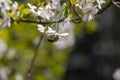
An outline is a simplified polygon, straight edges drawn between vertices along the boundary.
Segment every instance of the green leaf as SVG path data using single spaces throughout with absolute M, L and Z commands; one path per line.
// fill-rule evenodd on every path
M 22 11 L 21 9 L 20 18 L 23 18 L 26 14 L 27 16 L 30 12 L 28 8 L 24 8 Z
M 65 8 L 64 17 L 67 18 L 68 16 L 68 7 L 66 5 Z

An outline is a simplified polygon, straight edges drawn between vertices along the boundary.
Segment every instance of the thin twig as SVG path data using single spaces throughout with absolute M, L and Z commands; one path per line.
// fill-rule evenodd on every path
M 65 18 L 64 18 L 62 19 L 61 19 L 57 21 L 50 21 L 52 22 L 48 21 L 41 21 L 37 20 L 39 21 L 35 20 L 37 21 L 34 20 L 22 19 L 19 20 L 19 22 L 31 23 L 44 24 L 57 23 L 59 23 L 65 20 Z M 70 21 L 75 23 L 80 19 L 78 18 L 73 18 L 75 19 L 71 19 Z
M 44 37 L 44 34 L 40 36 L 40 39 L 37 45 L 36 44 L 35 53 L 31 61 L 30 66 L 26 75 L 25 80 L 30 80 L 33 70 L 33 69 L 37 55 L 38 55 L 38 51 Z
M 117 4 L 119 3 L 112 0 L 113 5 L 118 6 L 116 7 L 120 8 L 120 5 Z
M 65 18 L 62 19 L 58 21 L 50 21 L 52 22 L 48 21 L 41 21 L 37 20 L 39 21 L 35 20 L 37 21 L 33 20 L 21 19 L 18 21 L 22 22 L 31 23 L 44 24 L 55 23 L 59 23 L 65 20 L 63 19 Z
M 112 0 L 110 0 L 110 2 L 104 7 L 99 11 L 98 12 L 97 14 L 101 14 L 102 13 L 112 6 Z

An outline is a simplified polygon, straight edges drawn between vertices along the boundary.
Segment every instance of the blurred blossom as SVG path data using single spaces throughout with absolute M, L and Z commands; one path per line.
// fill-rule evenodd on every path
M 7 11 L 11 9 L 9 4 L 12 3 L 11 0 L 0 0 L 0 8 L 2 15 L 2 20 L 0 21 L 1 25 L 0 23 L 0 28 L 7 27 L 5 26 L 10 27 L 11 26 L 11 22 L 10 18 L 7 14 Z
M 7 55 L 7 58 L 10 59 L 14 58 L 15 54 L 15 49 L 13 48 L 9 48 Z
M 10 10 L 10 5 L 9 4 L 13 2 L 10 0 L 0 0 L 0 8 L 3 8 L 7 10 Z
M 16 73 L 18 74 L 15 74 L 15 80 L 23 80 L 23 77 L 20 73 Z
M 1 38 L 0 41 L 0 59 L 2 57 L 4 53 L 7 49 L 7 45 Z
M 0 29 L 6 27 L 10 27 L 11 25 L 11 18 L 10 20 L 9 16 L 5 15 L 4 17 L 3 15 L 3 20 L 1 22 Z
M 120 80 L 120 68 L 117 68 L 113 74 L 113 76 L 114 80 Z
M 43 71 L 43 75 L 46 79 L 47 80 L 51 79 L 50 80 L 53 78 L 53 71 L 50 69 L 46 69 Z
M 10 73 L 10 69 L 6 67 L 0 67 L 0 80 L 9 80 L 8 77 L 8 76 Z
M 59 37 L 59 40 L 53 44 L 57 47 L 57 48 L 62 49 L 73 46 L 75 41 L 75 40 L 74 36 L 75 38 L 74 33 L 74 26 L 75 26 L 71 21 L 70 23 L 69 18 L 66 19 L 66 21 L 65 19 L 63 23 L 62 21 L 59 25 L 60 30 L 59 31 L 63 33 L 66 32 L 69 34 L 68 36 L 64 37 Z

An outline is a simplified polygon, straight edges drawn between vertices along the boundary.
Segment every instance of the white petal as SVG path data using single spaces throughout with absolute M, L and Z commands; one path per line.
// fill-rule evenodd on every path
M 50 30 L 46 31 L 46 34 L 51 35 L 55 35 L 56 33 L 57 32 L 53 30 Z
M 45 30 L 46 29 L 42 26 L 44 25 L 38 24 L 37 27 L 38 25 L 38 30 L 43 33 Z
M 92 18 L 93 20 L 93 15 L 89 14 L 88 16 L 88 20 L 89 22 Z
M 69 34 L 68 33 L 64 33 L 60 34 L 58 32 L 58 35 L 64 37 L 64 36 L 68 36 Z

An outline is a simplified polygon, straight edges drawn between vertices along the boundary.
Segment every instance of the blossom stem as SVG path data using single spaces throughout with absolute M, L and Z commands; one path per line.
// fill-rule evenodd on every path
M 30 80 L 31 76 L 32 76 L 33 68 L 35 64 L 36 56 L 37 58 L 39 48 L 41 44 L 44 37 L 44 33 L 43 35 L 41 35 L 38 43 L 35 48 L 35 54 L 34 54 L 30 64 L 29 68 L 25 77 L 25 80 Z

